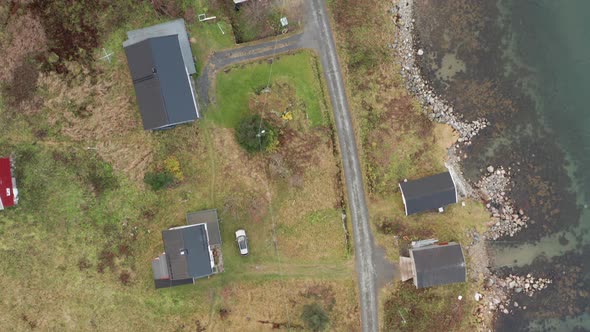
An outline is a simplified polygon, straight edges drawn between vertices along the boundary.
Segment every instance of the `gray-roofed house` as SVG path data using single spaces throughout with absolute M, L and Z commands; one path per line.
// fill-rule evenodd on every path
M 171 228 L 162 232 L 165 251 L 152 261 L 152 269 L 156 288 L 169 287 L 193 283 L 197 279 L 209 276 L 223 271 L 223 261 L 221 253 L 221 239 L 218 219 L 216 209 L 187 214 L 187 225 Z
M 409 249 L 410 257 L 400 257 L 400 268 L 403 282 L 412 278 L 416 288 L 422 288 L 457 283 L 466 281 L 466 268 L 464 256 L 461 246 L 456 243 L 452 242 L 448 243 L 432 244 Z
M 177 20 L 127 32 L 128 39 L 123 43 L 143 123 L 144 130 L 153 130 L 170 128 L 183 123 L 191 122 L 199 118 L 199 114 L 195 90 L 192 79 L 190 75 L 196 73 L 194 62 L 187 33 L 183 19 Z
M 443 207 L 447 205 L 457 203 L 458 199 L 457 192 L 454 180 L 450 172 L 442 173 L 411 181 L 405 180 L 399 184 L 405 209 L 406 215 L 432 210 L 438 209 L 442 211 Z

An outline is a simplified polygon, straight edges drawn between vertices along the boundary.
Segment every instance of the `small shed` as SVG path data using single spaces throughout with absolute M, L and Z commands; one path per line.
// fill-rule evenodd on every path
M 197 279 L 209 276 L 223 271 L 223 263 L 220 250 L 221 240 L 216 209 L 187 214 L 187 225 L 171 228 L 162 232 L 162 236 L 164 244 L 164 252 L 152 261 L 152 269 L 156 288 L 169 287 L 193 283 Z
M 466 281 L 466 268 L 464 256 L 461 246 L 457 242 L 433 244 L 420 247 L 416 247 L 409 250 L 410 257 L 400 257 L 400 268 L 402 276 L 402 281 L 412 279 L 416 288 L 422 288 L 457 283 Z
M 199 116 L 197 101 L 193 80 L 190 76 L 196 72 L 188 38 L 183 19 L 128 32 L 128 40 L 123 43 L 143 123 L 144 129 L 149 130 L 165 129 L 196 120 Z
M 7 157 L 2 157 L 0 160 L 0 210 L 3 210 L 4 208 L 13 206 L 18 204 L 18 190 L 16 184 L 16 179 L 13 175 L 13 166 L 12 159 Z
M 438 209 L 442 210 L 443 207 L 452 204 L 457 203 L 458 197 L 454 180 L 450 172 L 442 173 L 411 181 L 405 180 L 399 184 L 405 209 L 406 215 L 432 210 Z

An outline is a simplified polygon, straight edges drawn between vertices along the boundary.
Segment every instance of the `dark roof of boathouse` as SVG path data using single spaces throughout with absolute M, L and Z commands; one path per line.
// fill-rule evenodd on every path
M 404 202 L 406 215 L 437 209 L 457 202 L 457 194 L 454 180 L 449 172 L 442 173 L 415 180 L 411 181 L 404 181 L 399 184 Z

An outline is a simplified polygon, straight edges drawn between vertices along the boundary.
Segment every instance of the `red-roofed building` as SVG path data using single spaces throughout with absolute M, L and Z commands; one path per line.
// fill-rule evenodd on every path
M 4 208 L 16 205 L 18 202 L 18 191 L 16 187 L 16 180 L 12 174 L 12 164 L 10 158 L 0 158 L 0 210 L 3 210 Z

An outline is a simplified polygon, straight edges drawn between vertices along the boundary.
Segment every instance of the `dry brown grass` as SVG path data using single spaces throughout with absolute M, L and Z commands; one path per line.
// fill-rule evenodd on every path
M 47 39 L 39 18 L 28 12 L 23 15 L 13 15 L 8 18 L 5 33 L 0 35 L 0 82 L 8 82 L 12 81 L 14 71 L 22 62 L 28 56 L 32 56 L 47 49 Z
M 360 323 L 359 318 L 359 313 L 355 289 L 356 285 L 354 281 L 286 281 L 269 281 L 262 283 L 247 282 L 229 285 L 223 288 L 218 296 L 218 300 L 210 316 L 203 316 L 200 320 L 207 323 L 207 331 L 227 331 L 231 330 L 252 331 L 268 331 L 273 330 L 273 323 L 284 326 L 303 327 L 303 322 L 299 318 L 303 305 L 314 302 L 320 303 L 329 316 L 331 324 L 329 329 L 333 331 L 358 331 Z M 219 311 L 222 307 L 227 313 L 224 319 L 219 319 Z
M 260 196 L 268 198 L 267 188 L 269 187 L 269 181 L 265 173 L 266 161 L 262 155 L 250 155 L 241 148 L 236 141 L 233 129 L 221 128 L 214 128 L 214 133 L 212 133 L 212 148 L 218 154 L 224 157 L 219 160 L 218 170 L 219 180 L 229 184 L 234 184 L 229 186 L 229 190 L 238 191 L 242 188 L 248 188 L 248 190 L 257 194 Z
M 290 261 L 318 261 L 343 259 L 346 252 L 340 213 L 338 209 L 341 189 L 336 186 L 338 168 L 328 139 L 319 133 L 309 134 L 307 139 L 300 137 L 301 141 L 279 148 L 278 153 L 285 153 L 289 165 L 299 161 L 299 154 L 291 155 L 291 146 L 304 146 L 309 159 L 302 161 L 305 165 L 301 183 L 294 185 L 290 179 L 274 178 L 268 170 L 273 155 L 249 155 L 235 142 L 233 130 L 216 127 L 209 129 L 211 140 L 211 149 L 216 157 L 214 174 L 209 174 L 209 181 L 213 181 L 211 190 L 215 191 L 216 200 L 223 200 L 226 212 L 239 218 L 254 231 L 249 235 L 253 243 L 265 243 L 269 251 L 273 246 L 271 240 L 274 226 L 277 230 L 278 251 L 282 257 Z M 334 237 L 332 241 L 325 241 L 319 234 L 329 234 Z M 274 255 L 272 250 L 261 254 L 272 258 Z M 323 143 L 313 145 L 309 142 L 319 142 Z M 202 166 L 209 166 L 206 161 Z
M 133 97 L 128 94 L 132 91 L 127 71 L 101 71 L 95 72 L 74 63 L 68 63 L 69 74 L 65 76 L 53 72 L 42 74 L 39 80 L 40 88 L 45 92 L 44 109 L 51 125 L 60 128 L 63 135 L 77 142 L 81 142 L 91 149 L 95 149 L 100 156 L 113 165 L 115 169 L 122 172 L 134 180 L 141 180 L 151 163 L 154 147 L 153 135 L 142 130 L 139 114 L 133 102 Z
M 316 260 L 332 260 L 344 257 L 346 250 L 341 215 L 339 208 L 341 188 L 336 188 L 335 182 L 338 175 L 338 169 L 334 160 L 331 148 L 328 144 L 317 144 L 311 152 L 310 162 L 315 162 L 314 166 L 308 168 L 303 177 L 303 185 L 301 189 L 294 188 L 289 191 L 289 195 L 283 200 L 281 208 L 276 211 L 276 219 L 279 229 L 278 241 L 282 252 L 289 260 L 304 261 L 312 257 Z M 332 240 L 326 241 L 324 237 L 329 235 Z

